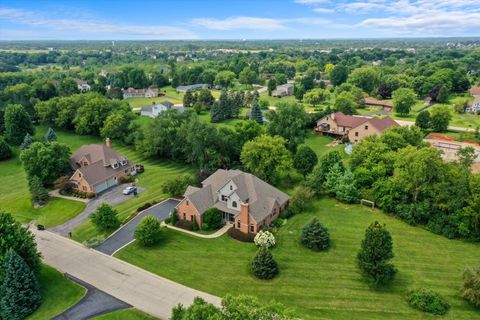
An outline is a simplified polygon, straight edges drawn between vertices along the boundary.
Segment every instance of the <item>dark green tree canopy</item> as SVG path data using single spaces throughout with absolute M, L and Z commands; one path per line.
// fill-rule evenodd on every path
M 312 250 L 317 251 L 322 251 L 328 249 L 330 246 L 330 241 L 329 234 L 327 228 L 323 226 L 317 218 L 313 218 L 311 222 L 304 226 L 301 233 L 301 243 L 306 247 Z
M 22 105 L 8 105 L 5 110 L 4 119 L 5 133 L 5 137 L 7 141 L 15 145 L 19 145 L 23 140 L 26 134 L 34 135 L 34 128 L 31 121 L 29 114 L 25 111 Z
M 257 252 L 252 262 L 251 267 L 252 274 L 256 277 L 260 279 L 271 279 L 275 277 L 278 273 L 278 266 L 271 253 L 268 248 L 264 247 L 260 247 Z
M 301 145 L 298 149 L 294 157 L 293 164 L 294 168 L 297 170 L 305 177 L 312 172 L 313 168 L 317 165 L 318 158 L 314 151 L 309 147 L 305 145 Z

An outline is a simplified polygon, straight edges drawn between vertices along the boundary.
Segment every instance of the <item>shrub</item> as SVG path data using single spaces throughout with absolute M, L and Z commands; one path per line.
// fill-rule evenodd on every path
M 141 221 L 135 230 L 135 237 L 139 242 L 141 246 L 151 246 L 156 244 L 160 241 L 161 237 L 161 228 L 160 223 L 156 217 L 150 216 L 145 216 Z
M 205 211 L 203 215 L 202 222 L 202 229 L 209 230 L 214 230 L 218 229 L 223 226 L 222 216 L 222 212 L 219 209 L 215 208 L 210 208 Z
M 178 216 L 177 209 L 175 208 L 172 213 L 171 216 L 171 224 L 175 226 L 177 223 L 179 219 Z
M 315 194 L 315 193 L 311 188 L 306 186 L 301 185 L 296 187 L 295 188 L 292 193 L 292 195 L 290 201 L 290 210 L 293 210 L 293 213 L 298 213 L 302 212 L 306 209 L 313 199 Z
M 396 270 L 393 265 L 387 262 L 389 260 L 394 257 L 392 249 L 393 245 L 391 236 L 385 226 L 376 221 L 366 229 L 364 241 L 362 239 L 361 249 L 357 256 L 358 265 L 363 274 L 373 279 L 375 285 L 385 284 L 393 280 Z
M 441 295 L 431 290 L 423 288 L 417 290 L 411 290 L 407 296 L 407 300 L 410 306 L 425 312 L 441 315 L 446 314 L 450 306 L 443 298 Z
M 295 215 L 298 212 L 295 212 L 295 207 L 294 209 L 290 208 L 285 208 L 287 209 L 282 210 L 280 214 L 280 218 L 283 219 L 287 219 Z
M 192 221 L 192 231 L 198 231 L 200 228 L 197 222 L 196 218 L 195 217 Z
M 285 222 L 286 221 L 281 218 L 279 218 L 277 219 L 273 221 L 272 220 L 271 226 L 274 228 L 278 228 L 282 226 Z
M 176 227 L 191 231 L 193 230 L 193 226 L 191 221 L 183 220 L 178 220 L 176 224 L 175 225 Z
M 463 280 L 463 284 L 460 290 L 462 297 L 477 307 L 480 307 L 480 266 L 474 269 L 466 268 L 462 275 Z
M 124 176 L 119 179 L 120 184 L 131 183 L 135 182 L 135 177 L 131 175 L 127 175 L 129 176 Z
M 166 217 L 168 218 L 164 219 L 164 223 L 167 224 L 171 224 L 172 220 L 172 217 Z
M 329 248 L 330 244 L 329 234 L 327 228 L 322 225 L 316 217 L 311 222 L 303 227 L 301 234 L 301 243 L 306 247 L 315 251 L 321 251 L 325 250 Z
M 278 266 L 271 253 L 268 248 L 264 247 L 260 247 L 257 252 L 252 262 L 251 266 L 251 270 L 254 276 L 260 279 L 271 279 L 275 277 L 278 273 Z
M 0 136 L 0 160 L 4 160 L 9 158 L 12 156 L 12 152 L 10 147 L 5 140 L 3 136 Z
M 100 229 L 105 231 L 114 229 L 119 228 L 120 222 L 117 216 L 117 211 L 105 203 L 102 203 L 90 217 L 93 224 Z
M 255 235 L 253 234 L 248 233 L 244 233 L 237 229 L 233 227 L 229 229 L 228 230 L 227 232 L 230 237 L 236 240 L 243 242 L 250 242 L 250 243 L 254 242 L 254 239 Z
M 20 256 L 14 250 L 10 249 L 6 254 L 3 262 L 2 279 L 2 283 L 0 287 L 0 318 L 16 320 L 25 318 L 36 310 L 40 305 L 42 301 L 38 283 L 34 273 Z
M 139 212 L 143 211 L 152 206 L 152 204 L 148 202 L 144 204 L 137 208 L 136 211 Z
M 258 247 L 262 247 L 269 248 L 275 246 L 275 238 L 273 234 L 271 232 L 267 231 L 261 231 L 257 233 L 257 234 L 254 238 L 254 242 Z
M 164 182 L 161 187 L 162 191 L 163 192 L 170 195 L 171 196 L 178 196 L 183 194 L 188 186 L 192 184 L 194 184 L 194 178 L 189 174 L 183 174 L 171 179 Z

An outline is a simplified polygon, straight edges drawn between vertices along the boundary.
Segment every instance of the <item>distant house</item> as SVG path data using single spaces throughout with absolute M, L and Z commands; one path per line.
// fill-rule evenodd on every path
M 379 106 L 383 108 L 383 110 L 391 112 L 393 108 L 393 106 L 392 102 L 379 100 L 372 97 L 366 97 L 365 100 L 365 105 L 370 106 Z
M 119 184 L 121 178 L 135 173 L 135 165 L 125 157 L 119 154 L 112 149 L 110 139 L 106 138 L 105 144 L 92 144 L 83 146 L 70 157 L 70 164 L 74 172 L 69 181 L 75 186 L 76 191 L 94 193 L 99 193 Z
M 315 82 L 317 84 L 323 83 L 324 85 L 328 87 L 329 86 L 333 86 L 333 85 L 330 80 L 324 79 L 316 79 Z
M 272 221 L 279 217 L 281 211 L 285 209 L 288 203 L 289 199 L 288 195 L 279 190 L 255 176 L 238 170 L 226 170 L 220 169 L 203 181 L 201 188 L 189 186 L 185 192 L 184 198 L 177 206 L 177 214 L 179 219 L 190 221 L 195 220 L 201 227 L 203 219 L 203 215 L 208 208 L 218 208 L 222 213 L 223 222 L 234 224 L 234 227 L 244 233 L 250 233 L 255 234 L 264 226 L 270 225 Z
M 273 90 L 272 92 L 272 96 L 276 97 L 280 97 L 289 96 L 293 95 L 294 87 L 294 85 L 290 83 L 286 83 L 288 84 L 285 84 L 277 86 L 276 90 Z
M 84 92 L 90 91 L 91 87 L 88 83 L 80 79 L 76 78 L 74 79 L 77 84 L 77 87 L 79 91 Z
M 475 97 L 476 96 L 480 96 L 480 86 L 473 86 L 472 88 L 471 86 L 470 93 L 471 95 Z
M 465 110 L 468 113 L 472 113 L 479 114 L 480 112 L 480 95 L 476 95 L 475 97 L 474 95 L 474 101 L 469 103 L 469 104 Z
M 158 97 L 159 95 L 159 90 L 156 88 L 137 89 L 131 88 L 126 89 L 122 90 L 124 99 L 142 97 L 147 98 Z
M 110 74 L 116 74 L 120 72 L 121 71 L 111 70 L 102 69 L 99 74 L 101 76 L 106 77 Z
M 175 105 L 172 103 L 168 101 L 164 101 L 159 103 L 141 107 L 140 111 L 140 115 L 154 118 L 158 116 L 159 114 L 163 112 L 171 109 L 175 109 L 179 111 L 180 112 L 184 112 L 184 109 L 185 110 L 183 105 Z
M 176 92 L 179 93 L 185 93 L 190 90 L 195 91 L 195 90 L 204 89 L 210 89 L 210 85 L 208 84 L 193 84 L 191 85 L 179 86 L 176 88 Z
M 359 142 L 364 138 L 371 135 L 381 135 L 386 129 L 400 125 L 390 117 L 379 118 L 375 117 L 351 115 L 346 115 L 341 112 L 337 112 L 326 116 L 318 120 L 315 129 L 316 132 L 322 134 L 336 136 L 343 139 L 347 137 L 350 142 Z
M 179 56 L 176 58 L 176 62 L 184 62 L 185 61 L 185 57 L 183 56 Z

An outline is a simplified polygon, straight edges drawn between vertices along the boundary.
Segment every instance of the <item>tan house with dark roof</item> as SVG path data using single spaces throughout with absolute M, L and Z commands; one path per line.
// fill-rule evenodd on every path
M 379 118 L 375 117 L 355 115 L 346 115 L 341 112 L 337 112 L 326 116 L 318 120 L 315 129 L 317 133 L 328 135 L 337 136 L 341 138 L 347 138 L 351 142 L 359 142 L 364 138 L 371 135 L 381 135 L 385 130 L 394 126 L 400 125 L 390 117 Z
M 202 217 L 205 211 L 210 208 L 218 208 L 222 213 L 224 222 L 234 224 L 234 227 L 244 233 L 257 233 L 262 226 L 267 226 L 278 217 L 281 211 L 286 208 L 289 199 L 288 195 L 279 190 L 255 176 L 238 170 L 226 170 L 220 169 L 203 181 L 201 188 L 189 186 L 184 194 L 184 198 L 177 206 L 177 214 L 180 219 L 191 221 L 195 220 L 200 226 L 202 223 Z
M 111 147 L 110 141 L 107 137 L 105 144 L 96 144 L 84 145 L 70 157 L 70 164 L 74 172 L 70 179 L 71 183 L 73 183 L 77 191 L 92 193 L 99 193 L 109 188 L 119 184 L 121 178 L 129 175 L 135 172 L 135 167 L 133 163 L 123 156 L 114 151 Z

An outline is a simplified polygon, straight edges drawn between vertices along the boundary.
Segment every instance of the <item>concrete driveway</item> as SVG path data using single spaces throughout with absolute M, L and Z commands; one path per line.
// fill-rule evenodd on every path
M 94 248 L 95 249 L 108 255 L 113 255 L 117 251 L 134 241 L 134 232 L 138 224 L 139 224 L 143 217 L 150 215 L 154 216 L 161 221 L 165 220 L 180 201 L 175 199 L 168 199 L 143 211 L 130 221 L 119 229 L 102 243 Z
M 125 187 L 129 185 L 123 184 L 114 187 L 102 193 L 88 203 L 84 211 L 72 219 L 68 221 L 61 225 L 59 225 L 48 230 L 64 236 L 68 236 L 69 232 L 71 232 L 84 221 L 93 213 L 100 204 L 106 203 L 112 206 L 119 204 L 128 200 L 133 197 L 133 194 L 127 195 L 123 195 L 122 192 Z M 143 192 L 145 189 L 137 186 L 138 192 L 139 193 Z
M 61 272 L 67 273 L 132 306 L 153 316 L 163 319 L 168 319 L 171 315 L 171 309 L 180 303 L 187 307 L 192 303 L 195 297 L 200 297 L 216 306 L 220 306 L 221 298 L 190 288 L 153 274 L 116 258 L 86 247 L 72 240 L 48 231 L 41 231 L 31 228 L 36 238 L 37 246 L 45 263 L 57 269 Z

